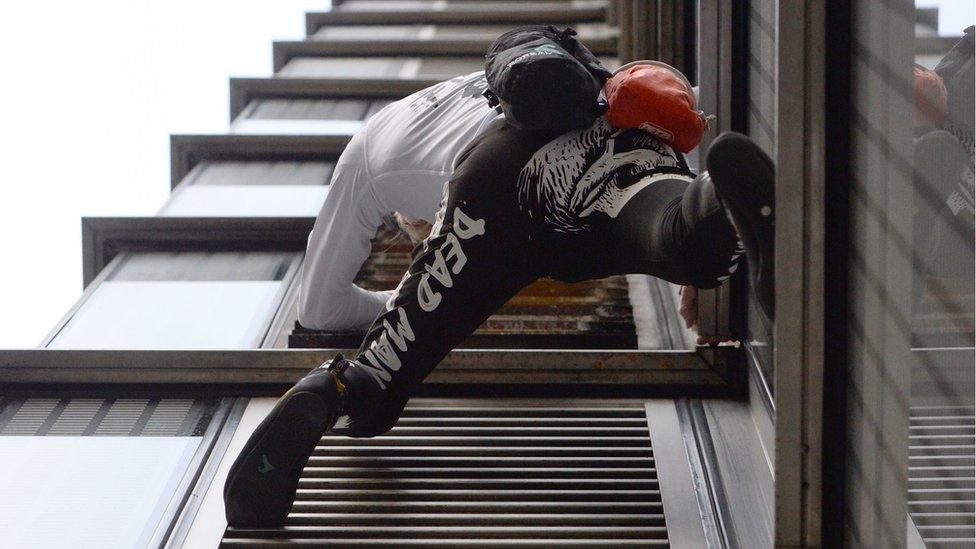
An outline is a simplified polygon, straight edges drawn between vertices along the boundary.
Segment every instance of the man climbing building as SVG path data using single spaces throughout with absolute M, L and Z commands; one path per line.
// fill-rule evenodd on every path
M 316 330 L 355 331 L 365 330 L 382 311 L 393 291 L 369 291 L 354 284 L 355 277 L 370 254 L 370 240 L 387 217 L 394 213 L 399 225 L 415 240 L 423 240 L 438 210 L 443 192 L 461 151 L 493 121 L 502 117 L 483 97 L 488 85 L 484 70 L 442 82 L 389 105 L 368 120 L 364 128 L 352 138 L 337 162 L 328 193 L 309 238 L 302 270 L 299 296 L 298 321 L 303 327 Z M 698 152 L 693 148 L 686 159 L 692 173 L 698 172 Z M 573 40 L 577 54 L 596 61 L 585 47 Z M 516 36 L 535 27 L 518 28 L 500 38 Z M 690 325 L 695 321 L 686 314 L 694 308 L 687 306 L 685 313 Z M 686 302 L 694 292 L 686 292 Z
M 450 350 L 521 289 L 541 276 L 570 282 L 630 273 L 649 274 L 677 284 L 709 289 L 723 283 L 736 268 L 744 245 L 754 289 L 766 314 L 772 316 L 773 166 L 771 160 L 743 135 L 725 134 L 714 141 L 705 159 L 709 170 L 696 178 L 679 152 L 648 131 L 616 128 L 601 116 L 589 127 L 564 133 L 519 130 L 506 120 L 496 120 L 461 153 L 429 237 L 415 251 L 413 262 L 352 361 L 339 356 L 311 372 L 287 392 L 252 435 L 231 470 L 225 486 L 225 507 L 229 525 L 240 527 L 280 526 L 287 517 L 302 469 L 322 434 L 345 418 L 336 433 L 357 437 L 376 436 L 391 428 L 417 387 Z

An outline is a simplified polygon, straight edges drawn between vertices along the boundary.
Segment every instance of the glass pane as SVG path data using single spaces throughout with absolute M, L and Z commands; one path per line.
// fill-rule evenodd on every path
M 335 162 L 304 161 L 203 161 L 194 168 L 186 180 L 188 184 L 201 185 L 329 185 Z
M 431 40 L 438 39 L 461 40 L 493 40 L 504 32 L 512 29 L 514 25 L 502 25 L 389 25 L 329 26 L 323 27 L 314 34 L 314 39 L 345 40 L 360 40 L 367 38 L 386 41 L 393 40 Z M 615 34 L 607 24 L 582 23 L 573 26 L 582 41 L 607 38 Z
M 278 72 L 278 76 L 289 77 L 330 77 L 385 78 L 406 77 L 401 72 L 407 62 L 419 63 L 419 60 L 407 58 L 358 58 L 340 57 L 320 58 L 298 57 L 292 59 Z
M 259 119 L 288 119 L 311 120 L 359 120 L 363 119 L 369 107 L 369 101 L 364 99 L 313 99 L 303 98 L 273 99 L 269 98 L 252 101 L 251 107 L 248 111 L 248 118 Z
M 156 281 L 160 280 L 181 281 L 233 281 L 256 280 L 277 281 L 282 280 L 289 267 L 299 254 L 291 252 L 140 252 L 126 255 L 120 266 L 111 273 L 107 280 L 122 281 Z
M 329 120 L 263 119 L 244 118 L 236 121 L 232 124 L 230 133 L 250 135 L 281 134 L 286 135 L 351 135 L 362 129 L 364 122 L 358 119 L 352 120 Z
M 379 57 L 361 58 L 337 57 L 322 58 L 298 57 L 292 59 L 279 71 L 278 76 L 308 78 L 321 77 L 344 78 L 419 78 L 446 79 L 484 69 L 484 58 L 474 57 L 432 57 L 428 58 L 394 57 L 383 58 Z M 615 59 L 601 57 L 601 61 L 610 71 L 620 65 Z
M 442 0 L 347 0 L 335 7 L 336 11 L 385 10 L 436 10 L 451 9 L 458 6 L 466 7 L 480 11 L 509 11 L 513 5 L 518 5 L 522 9 L 529 10 L 533 9 L 538 10 L 560 8 L 585 8 L 604 7 L 607 3 L 602 0 L 581 0 L 549 1 L 540 2 L 535 1 L 512 3 L 514 2 L 500 2 L 463 0 L 459 2 L 446 2 Z
M 939 546 L 935 539 L 956 539 L 972 546 L 976 537 L 976 528 L 973 524 L 976 468 L 974 401 L 974 283 L 974 166 L 973 143 L 974 105 L 974 45 L 971 25 L 963 36 L 963 28 L 974 23 L 974 6 L 968 2 L 917 2 L 915 27 L 914 78 L 915 97 L 912 148 L 911 210 L 912 225 L 905 230 L 912 261 L 910 324 L 912 349 L 908 472 L 909 512 L 920 538 L 929 546 Z M 935 512 L 943 514 L 937 522 L 931 519 Z
M 863 512 L 859 526 L 883 547 L 903 543 L 904 508 L 895 493 L 907 487 L 908 536 L 931 546 L 943 546 L 939 540 L 956 540 L 959 546 L 972 546 L 976 531 L 973 525 L 974 495 L 974 340 L 976 336 L 974 317 L 974 158 L 973 154 L 974 88 L 973 4 L 969 2 L 918 2 L 913 10 L 876 2 L 857 2 L 854 20 L 854 88 L 852 122 L 850 298 L 850 374 L 854 390 L 848 412 L 858 422 L 856 443 L 851 445 L 850 467 L 864 477 L 858 488 L 877 508 L 876 515 Z
M 200 441 L 199 437 L 16 437 L 0 437 L 0 484 L 4 492 L 0 502 L 0 537 L 7 547 L 51 548 L 82 547 L 146 547 L 181 479 Z
M 239 281 L 227 282 L 205 281 L 106 281 L 99 285 L 48 347 L 66 349 L 244 349 L 258 346 L 277 307 L 282 283 L 277 281 Z
M 190 185 L 181 187 L 159 213 L 163 216 L 182 217 L 316 217 L 330 188 L 326 186 L 298 185 Z

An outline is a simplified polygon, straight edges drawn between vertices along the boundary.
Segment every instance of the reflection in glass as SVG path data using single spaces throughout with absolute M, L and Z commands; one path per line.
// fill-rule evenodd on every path
M 972 480 L 976 474 L 973 348 L 976 340 L 974 250 L 974 162 L 973 147 L 974 55 L 973 26 L 966 29 L 964 36 L 945 36 L 939 29 L 939 7 L 916 11 L 914 67 L 904 72 L 913 83 L 914 112 L 899 114 L 913 121 L 911 168 L 910 227 L 893 245 L 910 258 L 911 272 L 910 318 L 901 328 L 910 332 L 910 361 L 908 487 L 909 539 L 916 535 L 928 546 L 942 546 L 938 540 L 953 540 L 971 547 L 976 534 L 973 518 L 976 489 Z M 898 291 L 884 280 L 879 280 L 880 291 Z

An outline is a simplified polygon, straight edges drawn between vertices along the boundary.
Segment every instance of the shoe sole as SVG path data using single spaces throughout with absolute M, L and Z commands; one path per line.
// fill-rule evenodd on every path
M 709 149 L 706 162 L 717 193 L 730 215 L 746 250 L 753 287 L 764 313 L 769 319 L 773 320 L 773 271 L 774 241 L 773 226 L 775 217 L 774 202 L 775 171 L 771 160 L 748 138 L 740 134 L 726 133 L 716 139 Z
M 309 391 L 298 391 L 285 395 L 252 435 L 232 467 L 224 489 L 225 510 L 229 525 L 235 527 L 276 527 L 284 524 L 293 502 L 301 474 L 307 461 L 331 420 L 331 412 L 321 397 Z

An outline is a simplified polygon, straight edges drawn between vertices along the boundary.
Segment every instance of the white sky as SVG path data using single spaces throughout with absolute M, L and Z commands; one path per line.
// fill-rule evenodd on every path
M 304 35 L 304 12 L 327 9 L 329 0 L 92 0 L 87 2 L 57 0 L 6 5 L 0 21 L 0 142 L 0 185 L 0 242 L 4 248 L 0 270 L 0 348 L 33 348 L 81 294 L 80 217 L 104 215 L 153 215 L 169 193 L 169 133 L 222 133 L 228 126 L 228 77 L 233 76 L 269 76 L 273 39 L 297 39 Z
M 976 2 L 972 0 L 916 0 L 915 7 L 939 7 L 939 34 L 953 36 L 962 35 L 964 29 L 974 24 L 976 20 Z
M 228 76 L 268 76 L 271 71 L 271 42 L 275 39 L 298 38 L 304 35 L 304 11 L 327 9 L 328 0 L 172 0 L 151 2 L 147 0 L 55 0 L 6 6 L 0 22 L 0 125 L 2 145 L 0 149 L 0 242 L 5 260 L 0 266 L 0 348 L 33 348 L 81 294 L 80 217 L 103 215 L 153 215 L 163 203 L 169 191 L 169 133 L 210 133 L 226 131 L 228 120 Z M 958 34 L 975 20 L 973 0 L 919 1 L 918 5 L 941 4 L 940 30 L 944 34 Z

